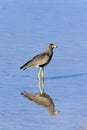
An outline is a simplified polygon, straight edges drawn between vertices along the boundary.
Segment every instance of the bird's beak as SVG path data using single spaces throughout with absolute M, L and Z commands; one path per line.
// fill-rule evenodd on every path
M 52 48 L 58 48 L 58 46 L 54 45 L 52 45 Z

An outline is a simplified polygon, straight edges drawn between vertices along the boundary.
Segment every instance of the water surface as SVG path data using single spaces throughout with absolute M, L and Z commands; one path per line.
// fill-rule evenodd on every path
M 83 121 L 87 119 L 87 85 L 87 35 L 86 37 L 87 31 L 87 19 L 86 15 L 87 9 L 86 7 L 87 3 L 85 0 L 63 1 L 65 0 L 59 1 L 56 0 L 52 1 L 47 0 L 43 1 L 37 0 L 33 1 L 29 0 L 23 1 L 19 0 L 1 0 L 0 3 L 0 65 L 0 125 L 0 130 L 30 130 L 28 129 L 36 130 L 40 129 L 44 130 L 54 130 L 74 130 L 78 129 L 81 130 L 80 122 L 84 129 L 87 125 Z M 48 42 L 52 42 L 59 46 L 59 48 L 54 50 L 54 54 L 53 58 L 51 62 L 45 69 L 45 90 L 47 94 L 51 96 L 55 104 L 55 109 L 61 112 L 55 116 L 49 116 L 47 109 L 32 102 L 22 97 L 20 93 L 24 91 L 31 92 L 39 92 L 37 81 L 38 68 L 33 68 L 23 71 L 19 69 L 20 66 L 30 59 L 35 55 L 44 51 Z

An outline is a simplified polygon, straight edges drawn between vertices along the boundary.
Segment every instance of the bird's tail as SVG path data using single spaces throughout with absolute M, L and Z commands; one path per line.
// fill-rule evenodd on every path
M 26 69 L 24 65 L 19 68 L 25 70 Z
M 24 70 L 28 68 L 29 67 L 31 67 L 31 63 L 30 65 L 31 60 L 29 61 L 20 67 L 20 69 L 23 69 Z

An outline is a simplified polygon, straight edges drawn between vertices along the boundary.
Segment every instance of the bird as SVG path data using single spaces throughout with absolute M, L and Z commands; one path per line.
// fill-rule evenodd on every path
M 48 63 L 49 65 L 50 60 L 51 61 L 53 54 L 53 49 L 59 47 L 55 45 L 56 44 L 50 43 L 48 45 L 47 43 L 46 50 L 46 51 L 33 57 L 33 58 L 21 66 L 21 67 L 19 68 L 24 70 L 31 67 L 40 67 L 40 69 L 38 73 L 38 85 L 41 93 L 43 93 L 44 87 L 44 68 Z M 42 75 L 42 86 L 41 88 L 40 81 Z
M 59 112 L 55 110 L 55 106 L 53 100 L 47 93 L 43 92 L 43 94 L 39 93 L 30 93 L 25 91 L 20 94 L 24 96 L 24 97 L 29 99 L 30 100 L 35 102 L 36 104 L 41 105 L 48 108 L 48 111 L 50 115 L 57 115 Z

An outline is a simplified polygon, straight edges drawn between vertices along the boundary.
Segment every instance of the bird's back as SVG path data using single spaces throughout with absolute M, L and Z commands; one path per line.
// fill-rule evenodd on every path
M 31 59 L 31 60 L 27 62 L 22 66 L 21 65 L 20 69 L 27 69 L 28 67 L 32 67 L 36 66 L 37 67 L 38 66 L 43 67 L 49 63 L 52 57 L 53 56 L 48 53 L 50 52 L 44 52 L 42 53 L 38 55 L 37 55 Z

